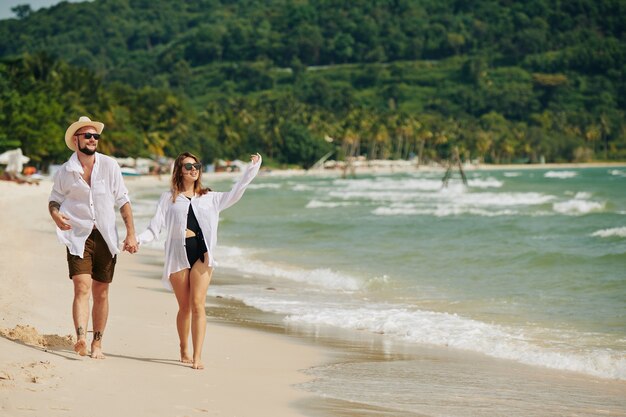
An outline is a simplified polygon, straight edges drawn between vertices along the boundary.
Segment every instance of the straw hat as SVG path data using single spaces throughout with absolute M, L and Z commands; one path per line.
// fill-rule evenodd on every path
M 66 131 L 65 136 L 65 140 L 66 144 L 72 151 L 76 151 L 76 147 L 72 138 L 77 130 L 81 128 L 86 126 L 90 126 L 95 128 L 98 134 L 102 132 L 104 128 L 104 124 L 100 122 L 95 121 L 91 121 L 89 117 L 85 116 L 81 116 L 78 121 L 71 124 Z

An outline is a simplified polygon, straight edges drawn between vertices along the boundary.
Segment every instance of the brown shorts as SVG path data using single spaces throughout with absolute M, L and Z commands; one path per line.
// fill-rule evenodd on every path
M 83 258 L 70 254 L 67 249 L 67 257 L 70 280 L 74 275 L 85 274 L 91 275 L 92 279 L 104 283 L 112 283 L 117 256 L 112 257 L 107 244 L 98 230 L 94 229 L 86 241 Z

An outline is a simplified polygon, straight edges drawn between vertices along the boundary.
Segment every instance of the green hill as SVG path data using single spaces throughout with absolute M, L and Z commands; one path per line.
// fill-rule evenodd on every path
M 98 0 L 84 3 L 65 3 L 35 12 L 21 6 L 19 18 L 0 21 L 0 151 L 17 145 L 42 164 L 66 158 L 64 147 L 41 137 L 61 138 L 63 127 L 83 112 L 102 119 L 107 125 L 106 151 L 123 156 L 174 155 L 185 149 L 198 153 L 205 159 L 242 157 L 257 149 L 276 163 L 308 165 L 333 148 L 339 155 L 360 154 L 375 158 L 406 158 L 418 153 L 422 160 L 447 158 L 455 147 L 463 157 L 494 162 L 529 161 L 573 161 L 626 159 L 626 45 L 625 38 L 626 2 L 537 0 L 522 2 L 488 0 L 396 1 L 357 0 L 231 1 Z M 323 139 L 327 135 L 336 139 L 332 145 Z

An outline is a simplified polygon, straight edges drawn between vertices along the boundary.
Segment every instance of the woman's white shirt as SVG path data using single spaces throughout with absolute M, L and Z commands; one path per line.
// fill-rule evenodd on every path
M 140 246 L 158 238 L 164 227 L 167 232 L 167 238 L 165 242 L 165 262 L 162 281 L 165 288 L 172 289 L 169 276 L 174 273 L 191 267 L 187 258 L 185 246 L 185 232 L 187 224 L 187 216 L 190 203 L 193 208 L 204 238 L 208 254 L 208 265 L 212 267 L 217 266 L 214 254 L 217 243 L 217 236 L 219 217 L 219 213 L 239 201 L 247 187 L 257 174 L 261 164 L 261 158 L 255 163 L 250 163 L 239 180 L 229 192 L 209 192 L 200 196 L 195 196 L 190 199 L 179 193 L 175 201 L 172 201 L 172 191 L 167 191 L 162 194 L 158 203 L 156 212 L 149 224 L 148 228 L 137 237 Z

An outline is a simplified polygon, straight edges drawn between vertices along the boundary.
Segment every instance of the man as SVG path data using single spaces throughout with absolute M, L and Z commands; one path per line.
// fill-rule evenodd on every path
M 104 359 L 102 351 L 102 339 L 108 316 L 108 289 L 113 277 L 117 254 L 119 253 L 117 228 L 115 222 L 115 206 L 119 207 L 126 229 L 126 237 L 123 248 L 134 254 L 138 249 L 129 197 L 119 166 L 114 159 L 96 152 L 104 124 L 82 116 L 78 121 L 71 124 L 65 134 L 65 142 L 74 153 L 55 175 L 53 188 L 49 200 L 49 212 L 57 227 L 57 237 L 67 248 L 67 258 L 70 278 L 75 286 L 72 312 L 77 338 L 74 350 L 81 356 L 88 355 L 86 333 L 89 318 L 89 302 L 90 292 L 93 297 L 92 319 L 93 323 L 93 340 L 91 346 L 91 358 Z

